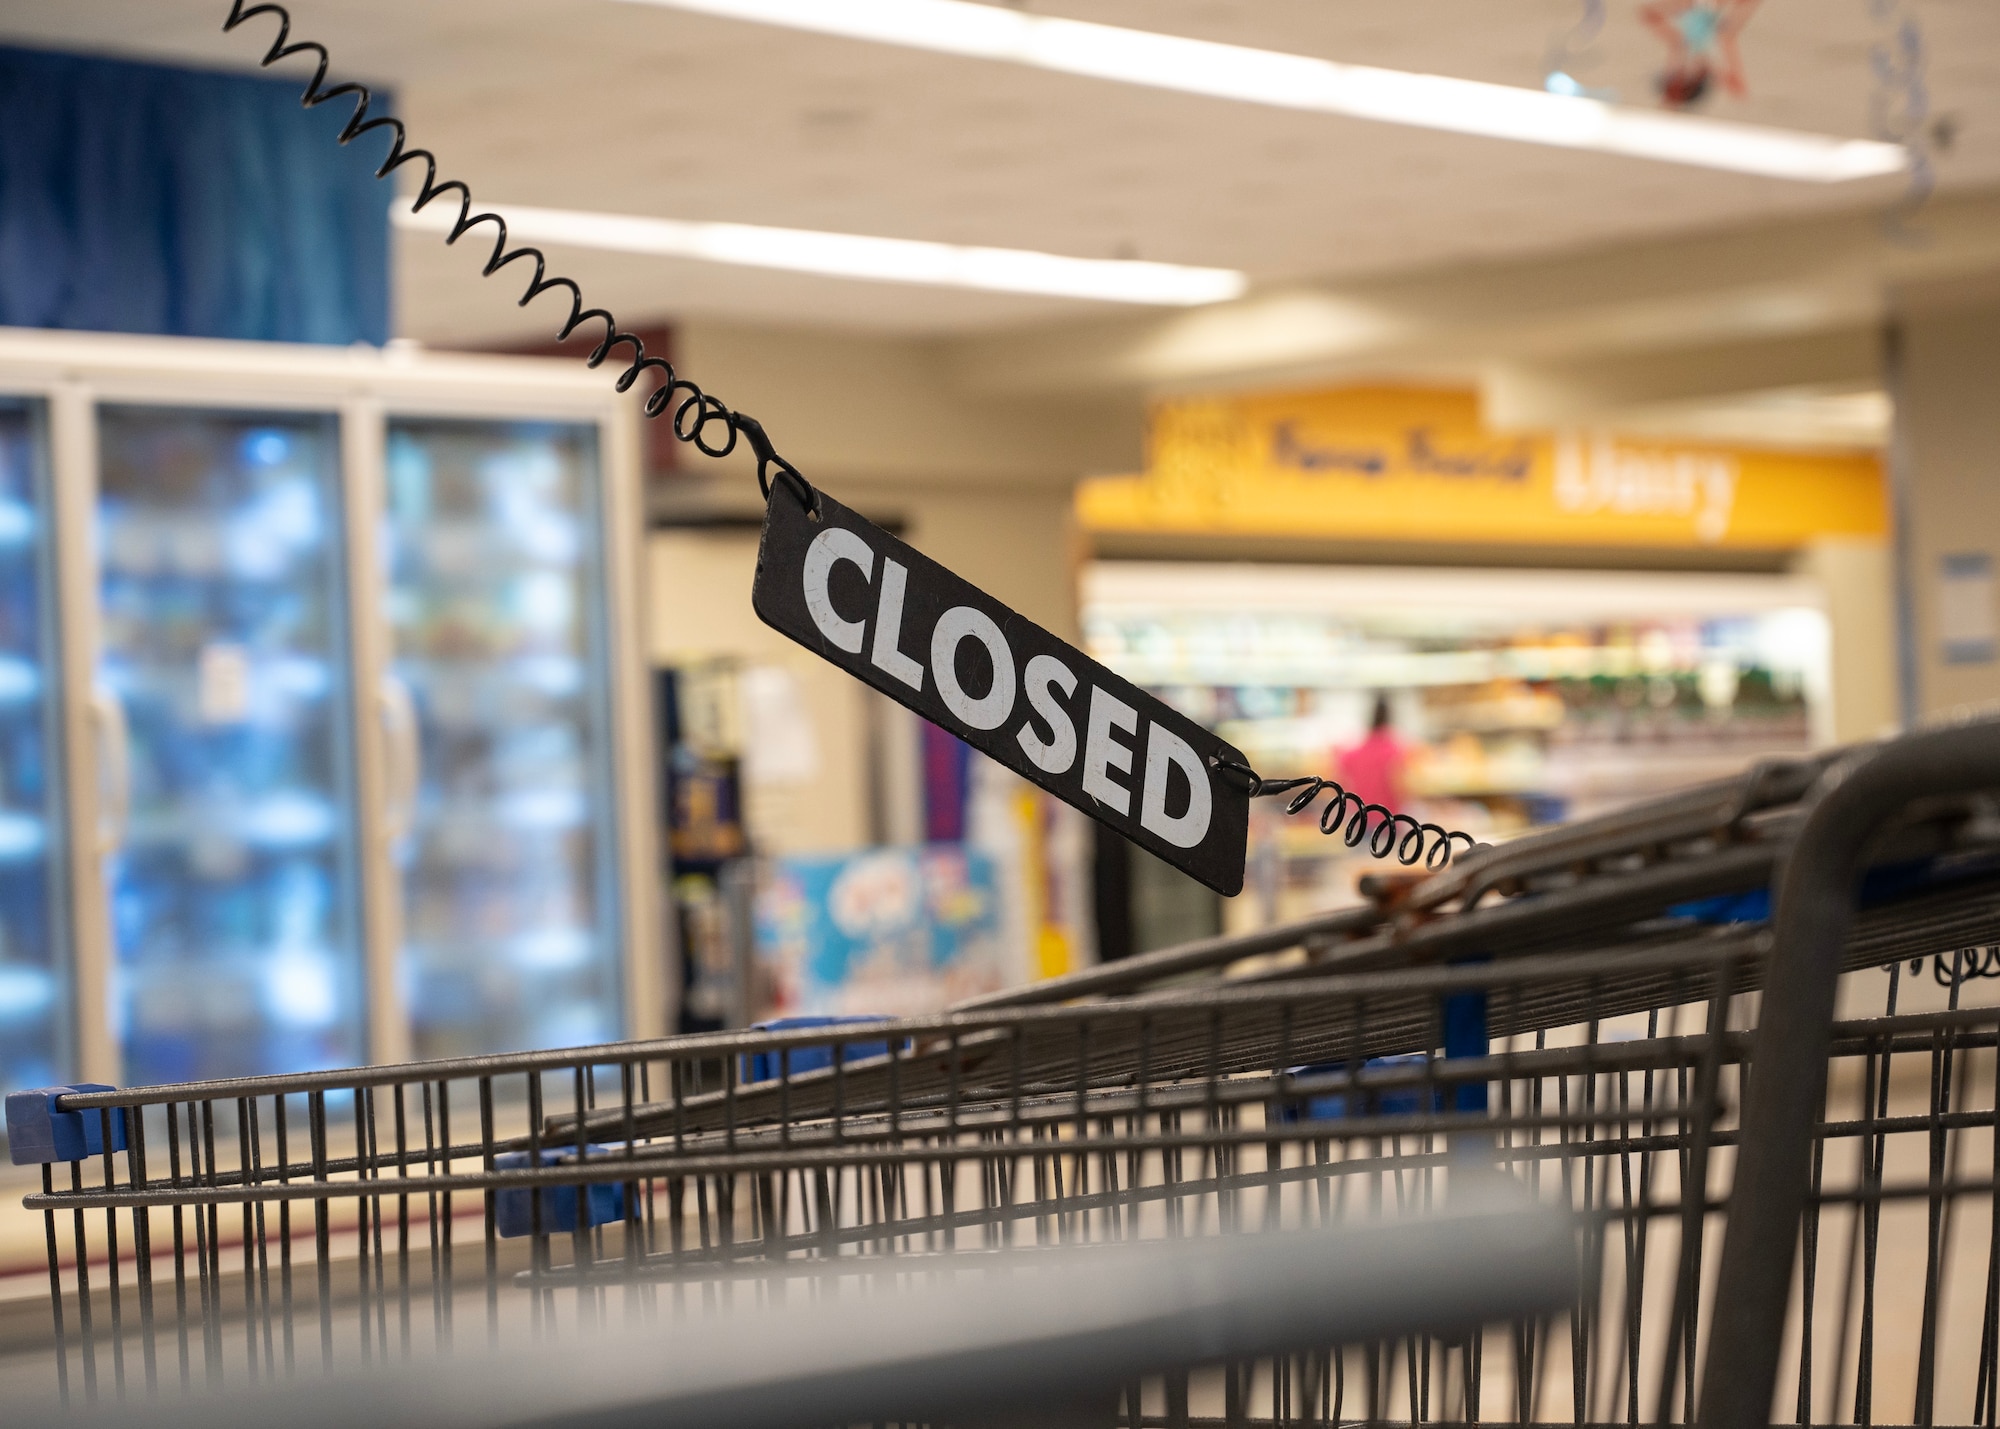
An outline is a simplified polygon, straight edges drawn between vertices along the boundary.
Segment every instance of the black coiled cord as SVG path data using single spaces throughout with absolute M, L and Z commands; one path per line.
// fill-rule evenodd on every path
M 264 68 L 306 51 L 316 56 L 317 66 L 300 99 L 306 109 L 346 96 L 354 96 L 355 110 L 337 137 L 343 146 L 379 128 L 392 130 L 393 142 L 375 177 L 384 179 L 407 162 L 422 161 L 425 176 L 411 207 L 416 213 L 441 196 L 456 190 L 460 212 L 445 240 L 450 245 L 481 224 L 493 225 L 494 245 L 481 273 L 489 277 L 517 260 L 531 259 L 535 271 L 517 305 L 522 306 L 558 287 L 570 293 L 571 308 L 556 337 L 561 342 L 592 319 L 603 323 L 604 335 L 585 360 L 592 369 L 602 364 L 616 346 L 629 347 L 632 361 L 616 380 L 616 391 L 626 392 L 648 371 L 658 372 L 662 384 L 645 398 L 644 415 L 654 419 L 672 406 L 671 424 L 675 437 L 714 458 L 728 456 L 742 438 L 756 455 L 759 487 L 768 501 L 774 480 L 788 484 L 809 511 L 818 511 L 817 494 L 793 464 L 778 455 L 759 421 L 732 409 L 679 374 L 667 359 L 647 354 L 642 339 L 621 329 L 608 309 L 584 307 L 580 285 L 567 277 L 549 274 L 545 253 L 529 244 L 509 248 L 506 222 L 494 212 L 474 212 L 469 187 L 459 180 L 439 180 L 437 162 L 429 150 L 407 147 L 407 129 L 391 115 L 368 117 L 372 96 L 367 86 L 353 81 L 327 85 L 330 55 L 317 41 L 290 41 L 291 17 L 283 5 L 232 0 L 224 34 L 265 13 L 276 17 L 279 31 L 259 63 Z
M 1395 857 L 1407 867 L 1421 862 L 1430 870 L 1446 868 L 1454 854 L 1453 840 L 1464 840 L 1468 851 L 1480 846 L 1471 835 L 1426 822 L 1361 798 L 1334 780 L 1317 775 L 1266 781 L 1244 762 L 1212 755 L 1209 764 L 1219 773 L 1234 780 L 1250 798 L 1291 794 L 1284 807 L 1287 815 L 1302 813 L 1326 790 L 1334 795 L 1321 811 L 1318 822 L 1323 835 L 1341 833 L 1348 848 L 1365 846 L 1375 858 Z M 1373 815 L 1379 819 L 1370 830 L 1369 821 Z
M 559 342 L 593 319 L 603 324 L 604 335 L 585 360 L 595 369 L 620 345 L 630 348 L 631 364 L 616 378 L 616 391 L 626 392 L 648 371 L 658 372 L 662 383 L 644 400 L 644 416 L 655 419 L 672 406 L 671 425 L 676 438 L 715 458 L 728 456 L 741 438 L 757 457 L 757 483 L 768 502 L 775 482 L 789 486 L 807 510 L 818 512 L 818 494 L 796 467 L 780 456 L 758 420 L 733 410 L 679 374 L 668 360 L 647 354 L 642 339 L 621 329 L 608 309 L 585 307 L 580 287 L 573 279 L 549 273 L 545 253 L 529 244 L 509 248 L 505 219 L 491 211 L 474 212 L 469 186 L 456 179 L 439 181 L 436 157 L 425 149 L 408 147 L 406 126 L 392 115 L 368 116 L 373 95 L 359 82 L 326 83 L 331 59 L 323 44 L 290 40 L 291 16 L 283 4 L 232 2 L 224 34 L 261 15 L 276 16 L 279 31 L 258 64 L 264 68 L 301 53 L 313 53 L 318 63 L 300 98 L 306 109 L 352 95 L 355 109 L 337 137 L 343 146 L 377 129 L 390 129 L 394 140 L 375 177 L 386 178 L 406 163 L 421 161 L 425 174 L 411 212 L 448 193 L 456 192 L 460 211 L 445 240 L 450 245 L 481 224 L 493 225 L 495 239 L 481 276 L 490 276 L 520 259 L 531 259 L 535 271 L 516 305 L 522 307 L 555 288 L 569 292 L 572 308 L 556 334 Z M 1285 812 L 1300 813 L 1327 789 L 1335 795 L 1318 820 L 1324 834 L 1342 831 L 1349 847 L 1367 845 L 1371 854 L 1438 870 L 1450 862 L 1455 838 L 1477 848 L 1473 837 L 1362 800 L 1332 780 L 1315 776 L 1267 782 L 1241 762 L 1217 759 L 1216 770 L 1239 781 L 1251 797 L 1293 792 Z M 1371 833 L 1367 823 L 1371 814 L 1381 817 Z
M 1931 955 L 1932 976 L 1937 985 L 1949 989 L 1973 980 L 2000 978 L 2000 944 L 1967 948 Z M 1911 974 L 1920 973 L 1926 959 L 1919 957 L 1910 961 Z

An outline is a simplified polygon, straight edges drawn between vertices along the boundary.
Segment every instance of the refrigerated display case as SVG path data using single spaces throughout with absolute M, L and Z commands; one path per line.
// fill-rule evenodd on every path
M 123 761 L 122 837 L 105 870 L 111 904 L 113 1014 L 126 1079 L 161 1083 L 233 1074 L 236 1069 L 348 1065 L 365 1053 L 365 1026 L 353 745 L 337 419 L 329 415 L 98 405 L 99 697 L 118 711 Z
M 47 1085 L 68 1062 L 72 1052 L 62 845 L 60 760 L 48 539 L 48 470 L 45 413 L 40 402 L 0 399 L 0 1087 Z
M 407 836 L 398 850 L 406 923 L 405 958 L 415 1052 L 422 1057 L 609 1040 L 619 1033 L 615 923 L 604 915 L 617 901 L 609 751 L 604 610 L 591 594 L 601 585 L 602 511 L 596 496 L 597 432 L 591 425 L 398 418 L 389 423 L 384 547 L 393 678 L 408 692 L 418 732 L 421 778 Z
M 670 1026 L 672 988 L 662 976 L 647 693 L 635 598 L 642 520 L 635 406 L 602 375 L 564 361 L 0 330 L 0 1078 L 8 1087 L 69 1080 L 156 1081 L 648 1035 Z

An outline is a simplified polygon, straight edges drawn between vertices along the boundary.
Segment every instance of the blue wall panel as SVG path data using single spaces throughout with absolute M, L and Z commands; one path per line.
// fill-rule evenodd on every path
M 341 344 L 385 342 L 390 334 L 388 205 L 393 186 L 372 176 L 390 141 L 380 132 L 343 149 L 334 138 L 352 109 L 349 99 L 302 111 L 299 81 L 186 70 L 147 64 L 0 47 L 0 325 Z

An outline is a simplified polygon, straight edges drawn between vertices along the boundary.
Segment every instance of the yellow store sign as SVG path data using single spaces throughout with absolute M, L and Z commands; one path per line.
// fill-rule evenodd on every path
M 1671 444 L 1591 433 L 1495 434 L 1482 426 L 1476 393 L 1422 389 L 1359 388 L 1317 392 L 1177 400 L 1158 404 L 1150 418 L 1147 470 L 1142 476 L 1091 478 L 1078 491 L 1078 517 L 1088 531 L 1232 534 L 1449 542 L 1791 548 L 1823 535 L 1882 537 L 1889 523 L 1881 466 L 1876 457 Z

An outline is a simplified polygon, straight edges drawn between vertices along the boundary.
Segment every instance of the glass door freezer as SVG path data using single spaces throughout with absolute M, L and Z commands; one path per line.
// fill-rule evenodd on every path
M 362 930 L 337 418 L 324 414 L 102 404 L 98 407 L 99 699 L 115 702 L 123 746 L 115 796 L 124 834 L 106 869 L 111 907 L 113 1017 L 126 1080 L 149 1083 L 347 1065 L 365 1056 Z
M 46 413 L 40 401 L 0 398 L 0 1092 L 52 1083 L 74 1060 L 62 803 L 63 787 L 49 513 L 49 470 Z
M 673 1024 L 655 863 L 652 758 L 637 592 L 642 533 L 636 406 L 600 373 L 559 361 L 0 330 L 0 1083 L 159 1081 L 652 1035 Z
M 403 897 L 403 964 L 414 1054 L 426 1058 L 579 1044 L 616 1038 L 619 1030 L 613 767 L 611 760 L 597 430 L 588 424 L 397 417 L 388 423 L 386 508 L 383 532 L 393 701 L 407 691 L 421 770 L 407 834 L 396 851 Z

